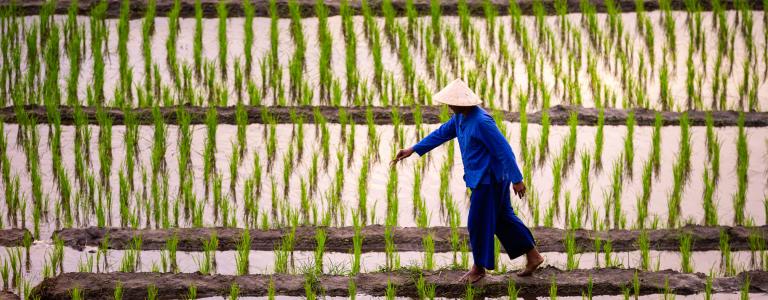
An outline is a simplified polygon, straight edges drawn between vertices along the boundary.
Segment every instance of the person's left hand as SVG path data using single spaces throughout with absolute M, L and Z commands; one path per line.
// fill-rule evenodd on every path
M 522 199 L 525 195 L 526 191 L 526 187 L 523 181 L 520 182 L 516 183 L 513 184 L 513 189 L 515 194 Z

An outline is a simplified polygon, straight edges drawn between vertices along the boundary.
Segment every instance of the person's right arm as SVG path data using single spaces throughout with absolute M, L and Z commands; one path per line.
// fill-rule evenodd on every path
M 454 116 L 436 130 L 431 133 L 413 146 L 407 149 L 400 150 L 397 154 L 396 158 L 390 163 L 393 164 L 412 155 L 415 152 L 421 156 L 443 143 L 456 137 L 455 125 L 454 124 L 455 116 Z
M 437 129 L 424 138 L 412 147 L 415 152 L 421 156 L 447 141 L 452 139 L 456 137 L 456 133 L 454 121 L 456 117 L 451 117 L 447 122 L 443 124 Z

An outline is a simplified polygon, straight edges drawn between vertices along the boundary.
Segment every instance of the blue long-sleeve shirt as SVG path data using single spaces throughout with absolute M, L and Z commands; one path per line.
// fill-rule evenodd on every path
M 467 187 L 474 188 L 480 183 L 488 183 L 489 176 L 483 176 L 488 172 L 492 173 L 496 181 L 503 181 L 508 180 L 514 183 L 522 182 L 523 177 L 517 164 L 516 159 L 511 147 L 497 126 L 493 118 L 482 108 L 475 106 L 466 115 L 460 114 L 455 114 L 444 124 L 413 146 L 414 151 L 421 156 L 443 143 L 457 137 L 459 144 L 465 173 L 464 178 Z

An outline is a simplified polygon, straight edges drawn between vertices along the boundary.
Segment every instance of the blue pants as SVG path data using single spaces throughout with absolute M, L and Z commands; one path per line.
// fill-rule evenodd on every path
M 494 234 L 497 236 L 510 258 L 513 259 L 526 253 L 535 247 L 535 243 L 532 233 L 515 214 L 511 206 L 510 181 L 498 182 L 491 180 L 489 184 L 478 184 L 476 188 L 472 190 L 468 218 L 468 228 L 470 243 L 475 264 L 491 270 L 495 268 L 494 255 Z

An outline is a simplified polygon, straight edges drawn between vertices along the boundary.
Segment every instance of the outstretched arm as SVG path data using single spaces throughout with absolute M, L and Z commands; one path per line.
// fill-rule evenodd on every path
M 455 117 L 452 117 L 438 128 L 413 146 L 407 149 L 400 150 L 394 160 L 392 160 L 391 165 L 410 156 L 415 152 L 421 156 L 443 143 L 456 137 L 455 125 L 454 124 Z

